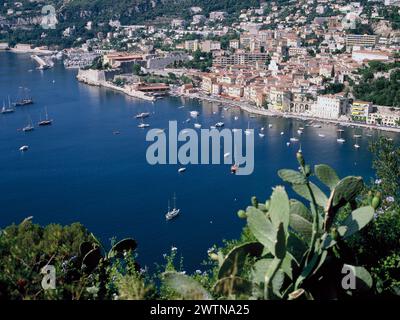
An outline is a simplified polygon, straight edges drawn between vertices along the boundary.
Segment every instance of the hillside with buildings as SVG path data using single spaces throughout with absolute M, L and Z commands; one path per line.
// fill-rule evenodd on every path
M 399 76 L 399 0 L 349 2 L 340 0 L 266 1 L 245 2 L 229 0 L 215 2 L 207 1 L 143 1 L 88 1 L 57 1 L 55 29 L 47 29 L 33 20 L 26 24 L 15 22 L 24 20 L 18 16 L 33 17 L 24 10 L 27 2 L 5 2 L 2 11 L 3 48 L 11 47 L 15 51 L 31 51 L 35 46 L 43 50 L 63 50 L 64 66 L 81 68 L 78 79 L 94 84 L 98 78 L 102 84 L 117 84 L 132 94 L 132 86 L 148 92 L 149 88 L 140 87 L 137 83 L 162 83 L 168 85 L 173 93 L 247 106 L 247 110 L 266 110 L 273 113 L 321 119 L 347 121 L 366 125 L 399 126 L 400 116 L 395 110 L 400 107 L 398 82 Z M 39 8 L 41 2 L 29 2 L 32 11 Z M 163 84 L 154 88 L 165 88 Z

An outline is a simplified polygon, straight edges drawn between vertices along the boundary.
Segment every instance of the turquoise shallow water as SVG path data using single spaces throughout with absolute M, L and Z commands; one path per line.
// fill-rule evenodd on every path
M 8 115 L 0 115 L 0 175 L 1 227 L 34 215 L 34 221 L 43 224 L 52 222 L 65 224 L 80 221 L 106 243 L 114 236 L 120 239 L 130 235 L 139 241 L 139 262 L 151 266 L 156 262 L 162 262 L 162 255 L 175 245 L 184 257 L 184 264 L 190 270 L 198 269 L 210 245 L 239 235 L 244 222 L 236 217 L 236 211 L 248 204 L 253 194 L 264 200 L 270 193 L 272 186 L 282 183 L 275 172 L 281 168 L 297 168 L 295 154 L 299 145 L 285 146 L 288 140 L 304 122 L 289 119 L 258 117 L 251 118 L 237 110 L 225 110 L 215 105 L 176 98 L 168 98 L 152 103 L 133 99 L 112 91 L 78 83 L 75 78 L 76 71 L 66 70 L 60 65 L 44 72 L 38 71 L 29 56 L 0 52 L 0 100 L 18 96 L 19 86 L 30 88 L 35 104 Z M 146 149 L 149 143 L 145 141 L 146 130 L 137 128 L 138 121 L 131 117 L 138 112 L 151 112 L 151 117 L 146 120 L 152 127 L 167 128 L 169 120 L 177 120 L 180 129 L 193 125 L 184 123 L 192 109 L 200 112 L 199 121 L 205 128 L 222 120 L 228 128 L 247 128 L 249 120 L 251 128 L 266 127 L 264 139 L 255 134 L 255 171 L 250 176 L 235 176 L 230 174 L 230 165 L 188 165 L 185 174 L 177 174 L 178 165 L 150 166 L 146 161 Z M 371 156 L 367 150 L 368 138 L 365 130 L 346 128 L 343 137 L 348 141 L 342 145 L 336 143 L 336 126 L 323 124 L 321 129 L 306 127 L 301 138 L 302 147 L 306 160 L 312 164 L 329 163 L 343 176 L 350 174 L 361 175 L 367 180 L 372 179 Z M 18 130 L 27 124 L 28 115 L 36 125 L 45 106 L 54 122 L 52 126 L 37 128 L 28 134 Z M 167 224 L 164 217 L 168 200 L 175 191 L 182 215 Z M 362 133 L 359 150 L 355 150 L 352 135 Z M 23 154 L 17 150 L 26 143 L 31 149 Z M 385 134 L 397 139 L 396 134 L 374 132 L 374 136 Z M 318 132 L 327 135 L 324 139 L 318 137 Z M 112 135 L 115 130 L 121 131 L 119 135 Z

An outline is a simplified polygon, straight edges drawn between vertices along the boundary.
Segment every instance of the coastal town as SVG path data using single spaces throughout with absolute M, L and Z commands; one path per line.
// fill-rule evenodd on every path
M 10 301 L 11 311 L 28 310 L 30 316 L 37 311 L 14 307 L 27 301 L 41 301 L 40 306 L 56 301 L 57 312 L 78 314 L 71 306 L 96 304 L 93 309 L 103 313 L 102 304 L 115 318 L 125 304 L 132 319 L 195 318 L 260 320 L 276 305 L 281 314 L 284 300 L 288 300 L 297 318 L 305 302 L 305 315 L 310 314 L 310 302 L 354 303 L 355 317 L 374 308 L 373 302 L 397 301 L 400 290 L 400 0 L 4 0 L 0 2 L 0 186 L 2 208 L 0 228 L 0 302 Z
M 66 68 L 79 68 L 77 79 L 88 84 L 107 87 L 137 98 L 153 101 L 167 95 L 176 95 L 211 101 L 238 107 L 253 113 L 329 121 L 396 131 L 400 130 L 400 92 L 398 88 L 400 69 L 400 32 L 385 15 L 389 11 L 398 13 L 400 9 L 400 1 L 394 0 L 376 1 L 366 3 L 323 0 L 322 1 L 288 1 L 288 5 L 282 5 L 280 1 L 261 2 L 259 7 L 243 9 L 235 20 L 226 25 L 230 15 L 224 11 L 213 11 L 205 15 L 202 7 L 193 7 L 189 9 L 190 20 L 174 18 L 163 24 L 124 25 L 118 20 L 109 20 L 110 31 L 105 34 L 101 32 L 77 46 L 60 50 L 47 46 L 35 47 L 30 44 L 16 44 L 0 43 L 0 49 L 30 53 L 41 69 L 52 68 L 54 59 L 62 59 Z M 76 33 L 74 25 L 63 30 L 63 38 L 74 38 Z M 16 14 L 16 10 L 10 6 L 6 13 L 11 16 Z M 85 26 L 88 31 L 93 29 L 94 22 L 88 21 Z M 380 94 L 386 88 L 385 95 Z

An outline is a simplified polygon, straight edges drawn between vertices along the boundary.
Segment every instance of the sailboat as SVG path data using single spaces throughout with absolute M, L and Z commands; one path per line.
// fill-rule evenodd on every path
M 150 125 L 143 122 L 143 118 L 141 118 L 141 122 L 138 126 L 138 128 L 146 128 L 150 126 Z
M 45 120 L 40 120 L 38 124 L 40 126 L 46 126 L 51 125 L 53 120 L 52 119 L 48 119 L 48 115 L 47 108 L 45 108 Z
M 9 96 L 8 99 L 8 106 L 9 104 L 8 108 L 6 108 L 4 100 L 3 103 L 3 108 L 2 106 L 1 112 L 2 114 L 13 113 L 15 110 L 11 107 L 10 98 Z
M 358 139 L 359 137 L 360 139 L 361 135 L 354 135 L 354 137 L 356 140 L 354 146 L 356 149 L 360 148 L 360 145 L 358 143 Z
M 174 206 L 172 210 L 170 208 L 170 204 L 168 200 L 168 211 L 165 216 L 166 218 L 166 220 L 170 220 L 174 218 L 179 215 L 180 211 L 180 209 L 177 209 L 176 206 L 176 196 L 174 192 L 174 199 L 173 197 L 174 202 Z
M 291 124 L 292 128 L 292 136 L 289 140 L 292 142 L 297 142 L 300 140 L 298 138 L 294 136 L 293 131 L 293 124 Z
M 339 132 L 339 138 L 337 140 L 338 143 L 343 143 L 345 142 L 345 138 L 344 140 L 341 135 L 344 130 L 340 129 L 336 130 Z
M 29 120 L 27 126 L 23 127 L 22 130 L 23 132 L 27 132 L 35 130 L 34 129 L 34 127 L 31 119 L 29 116 Z
M 244 131 L 246 136 L 247 135 L 253 134 L 252 133 L 252 131 L 249 127 L 249 121 L 248 123 L 248 128 Z
M 26 95 L 22 98 L 13 103 L 14 106 L 23 106 L 33 104 L 33 99 L 27 95 L 25 94 Z M 26 88 L 22 89 L 26 92 L 29 90 Z

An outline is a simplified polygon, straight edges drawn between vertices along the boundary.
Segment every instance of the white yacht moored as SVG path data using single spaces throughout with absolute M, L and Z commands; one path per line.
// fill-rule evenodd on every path
M 168 201 L 168 211 L 165 216 L 166 218 L 166 220 L 170 220 L 174 218 L 179 215 L 180 211 L 180 209 L 177 209 L 176 206 L 176 197 L 174 193 L 174 207 L 171 211 L 170 206 Z
M 361 135 L 354 135 L 354 137 L 356 140 L 354 146 L 356 149 L 360 148 L 360 145 L 358 143 L 358 139 L 359 137 L 360 139 Z
M 337 142 L 339 143 L 343 143 L 345 142 L 345 138 L 344 140 L 341 135 L 344 130 L 340 129 L 336 130 L 339 132 L 339 138 L 337 138 Z

